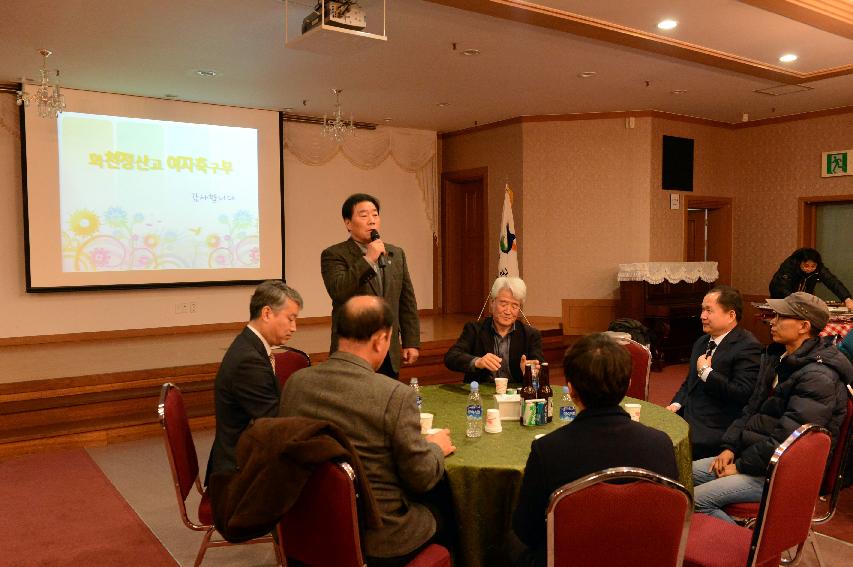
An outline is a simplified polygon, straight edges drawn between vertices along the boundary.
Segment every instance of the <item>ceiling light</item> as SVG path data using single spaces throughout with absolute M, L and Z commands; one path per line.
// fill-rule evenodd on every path
M 196 74 L 199 76 L 207 78 L 211 78 L 217 76 L 217 72 L 214 70 L 196 70 Z
M 687 93 L 687 90 L 681 89 L 676 89 L 671 91 L 671 94 L 675 95 L 679 95 Z
M 593 71 L 586 71 L 578 74 L 577 76 L 582 79 L 591 78 L 597 75 L 597 72 Z
M 449 106 L 450 103 L 448 102 L 439 102 L 441 103 L 437 103 L 437 106 L 441 108 L 443 108 Z
M 657 24 L 657 27 L 662 30 L 671 30 L 677 27 L 678 23 L 676 20 L 670 19 L 664 19 Z
M 342 117 L 340 98 L 341 89 L 332 89 L 333 94 L 336 96 L 335 110 L 332 119 L 327 121 L 327 115 L 323 116 L 323 128 L 322 132 L 324 136 L 330 137 L 340 145 L 346 137 L 354 134 L 354 124 L 352 114 L 348 124 Z
M 50 72 L 46 65 L 47 59 L 53 53 L 49 50 L 45 49 L 41 49 L 37 51 L 43 58 L 43 63 L 40 72 L 41 77 L 38 89 L 34 93 L 30 94 L 23 91 L 23 83 L 20 91 L 16 91 L 16 101 L 17 105 L 27 107 L 32 102 L 37 103 L 39 116 L 43 118 L 55 118 L 66 109 L 64 95 L 60 93 L 59 78 L 60 73 L 58 69 L 55 70 L 56 80 L 51 84 L 49 76 Z
M 386 117 L 382 120 L 384 120 L 384 122 L 389 123 L 393 120 L 392 119 L 391 117 Z
M 476 49 L 466 49 L 462 51 L 461 50 L 461 55 L 466 56 L 475 56 L 480 54 L 480 50 Z
M 779 61 L 785 63 L 789 63 L 797 60 L 798 58 L 799 57 L 795 54 L 790 53 L 782 55 L 779 59 Z

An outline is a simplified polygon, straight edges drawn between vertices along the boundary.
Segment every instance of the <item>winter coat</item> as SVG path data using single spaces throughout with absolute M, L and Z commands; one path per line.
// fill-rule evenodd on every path
M 780 359 L 785 347 L 778 344 L 771 345 L 763 354 L 756 387 L 740 418 L 733 422 L 723 437 L 722 447 L 733 451 L 738 472 L 755 476 L 763 476 L 775 450 L 790 434 L 802 425 L 808 423 L 824 426 L 830 431 L 834 442 L 846 413 L 846 385 L 853 382 L 853 366 L 839 350 L 829 342 L 819 338 L 810 338 L 797 351 Z M 772 383 L 778 373 L 778 384 L 773 388 Z
M 824 265 L 820 264 L 814 272 L 807 274 L 801 271 L 799 265 L 800 263 L 795 255 L 790 255 L 781 265 L 773 277 L 769 286 L 770 297 L 782 299 L 797 291 L 803 291 L 813 294 L 817 283 L 821 282 L 842 301 L 851 297 L 851 293 L 837 277 Z

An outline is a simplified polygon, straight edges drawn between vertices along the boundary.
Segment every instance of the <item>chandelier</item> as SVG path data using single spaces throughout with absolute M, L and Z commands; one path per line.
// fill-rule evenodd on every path
M 342 119 L 341 106 L 340 99 L 341 89 L 332 89 L 336 97 L 335 112 L 331 120 L 327 120 L 327 115 L 323 116 L 323 135 L 331 138 L 339 144 L 343 143 L 346 136 L 353 135 L 355 130 L 352 115 L 350 117 L 349 123 Z
M 43 56 L 43 64 L 40 70 L 41 78 L 40 84 L 35 93 L 31 94 L 24 93 L 23 89 L 18 91 L 16 101 L 18 106 L 23 106 L 28 107 L 32 101 L 36 101 L 38 106 L 38 113 L 41 118 L 56 118 L 66 107 L 64 96 L 60 93 L 59 78 L 60 72 L 56 68 L 56 79 L 55 83 L 51 85 L 46 64 L 48 57 L 53 53 L 46 49 L 40 49 L 38 52 Z

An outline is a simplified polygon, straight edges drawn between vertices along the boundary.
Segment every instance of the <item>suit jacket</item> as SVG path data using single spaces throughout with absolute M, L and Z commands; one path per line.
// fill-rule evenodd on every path
M 588 408 L 579 413 L 573 422 L 533 442 L 524 473 L 516 510 L 513 516 L 513 529 L 521 541 L 527 545 L 529 554 L 534 558 L 534 564 L 544 566 L 546 551 L 546 511 L 550 496 L 557 488 L 593 472 L 620 466 L 641 467 L 678 481 L 678 472 L 672 440 L 663 432 L 631 420 L 627 413 L 618 406 L 598 408 Z
M 699 338 L 693 346 L 687 377 L 671 402 L 682 404 L 678 413 L 689 423 L 694 459 L 717 455 L 721 450 L 721 441 L 726 430 L 740 415 L 742 410 L 747 404 L 755 386 L 761 359 L 762 346 L 750 332 L 739 327 L 733 329 L 716 348 L 711 360 L 712 370 L 704 383 L 699 377 L 696 366 L 697 359 L 706 352 L 710 336 L 706 334 Z
M 439 446 L 424 440 L 420 433 L 420 419 L 414 390 L 406 385 L 377 373 L 361 358 L 346 352 L 336 352 L 324 363 L 297 371 L 287 381 L 282 393 L 280 415 L 284 417 L 302 416 L 331 422 L 345 432 L 358 454 L 378 506 L 383 526 L 379 528 L 366 527 L 364 541 L 366 555 L 374 557 L 394 557 L 407 554 L 422 545 L 436 532 L 435 518 L 425 506 L 412 501 L 411 495 L 428 491 L 437 484 L 444 474 L 444 458 Z
M 208 462 L 205 485 L 213 472 L 231 471 L 235 469 L 235 451 L 240 436 L 253 420 L 262 417 L 273 417 L 277 416 L 280 393 L 280 387 L 263 344 L 256 334 L 246 326 L 234 340 L 228 349 L 218 370 L 215 381 L 215 399 L 216 433 Z
M 347 300 L 356 295 L 380 295 L 379 277 L 383 278 L 381 295 L 390 304 L 394 317 L 394 323 L 389 354 L 394 371 L 399 372 L 401 360 L 401 348 L 418 348 L 420 344 L 420 333 L 416 299 L 407 266 L 405 253 L 401 248 L 385 243 L 389 264 L 377 274 L 364 258 L 361 249 L 355 241 L 349 240 L 329 247 L 321 253 L 321 270 L 324 283 L 328 293 L 332 300 L 332 330 L 330 352 L 336 352 L 338 344 L 336 325 L 340 309 Z
M 488 316 L 481 322 L 470 322 L 466 323 L 460 336 L 444 357 L 445 366 L 451 370 L 465 373 L 464 380 L 467 384 L 475 380 L 483 382 L 491 378 L 491 372 L 484 369 L 469 370 L 471 361 L 475 358 L 494 352 L 493 318 Z M 521 382 L 523 377 L 520 365 L 521 356 L 526 355 L 528 359 L 544 360 L 541 344 L 541 334 L 537 329 L 517 321 L 511 334 L 509 354 L 509 365 L 513 382 Z

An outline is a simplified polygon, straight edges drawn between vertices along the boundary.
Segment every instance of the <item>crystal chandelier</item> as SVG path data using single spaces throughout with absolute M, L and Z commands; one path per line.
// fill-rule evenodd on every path
M 56 81 L 52 86 L 48 76 L 48 70 L 46 64 L 47 58 L 53 53 L 46 49 L 40 49 L 38 52 L 43 56 L 43 64 L 40 70 L 41 76 L 40 85 L 34 94 L 28 94 L 23 92 L 23 90 L 18 91 L 16 101 L 18 105 L 28 107 L 32 101 L 36 101 L 38 106 L 38 113 L 41 118 L 56 118 L 66 107 L 64 96 L 60 93 L 59 78 L 60 73 L 58 69 L 56 71 Z
M 341 89 L 332 89 L 336 97 L 335 112 L 331 120 L 327 120 L 327 115 L 323 116 L 323 135 L 331 138 L 339 144 L 343 143 L 346 136 L 353 135 L 355 130 L 353 120 L 351 115 L 348 123 L 342 119 L 341 106 L 340 99 Z

